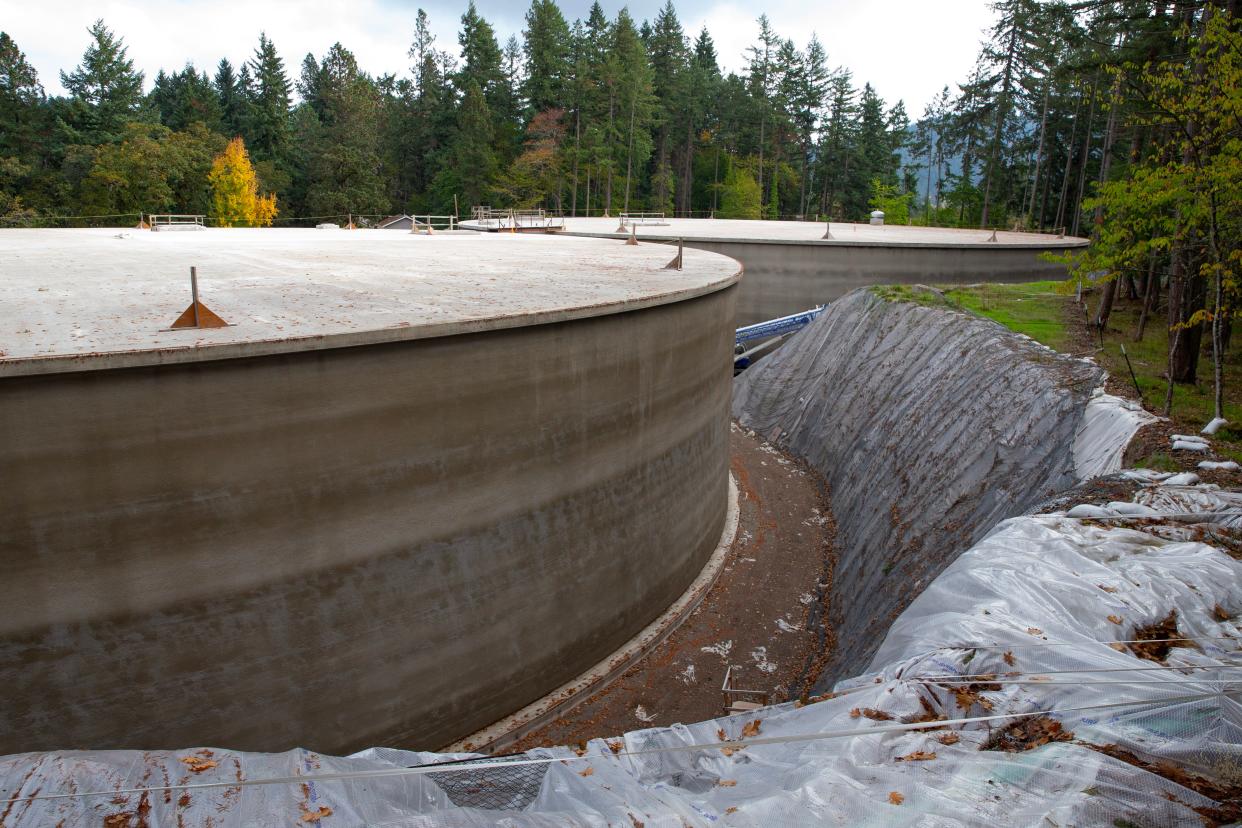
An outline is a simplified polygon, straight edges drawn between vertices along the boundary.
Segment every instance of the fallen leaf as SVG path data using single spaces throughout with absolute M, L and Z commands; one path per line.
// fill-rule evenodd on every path
M 905 797 L 901 794 L 895 791 L 889 793 L 888 800 L 890 804 L 897 805 L 901 805 L 904 801 Z
M 218 762 L 197 756 L 190 756 L 188 757 L 181 757 L 180 761 L 185 764 L 192 773 L 200 773 L 218 766 Z
M 312 812 L 304 809 L 304 811 L 300 818 L 301 822 L 307 823 L 319 820 L 330 816 L 334 813 L 331 808 L 326 806 L 322 806 L 317 810 Z
M 728 741 L 728 739 L 725 730 L 722 728 L 718 728 L 717 734 L 719 741 Z
M 1027 630 L 1028 633 L 1034 636 L 1038 636 L 1043 634 L 1043 631 L 1041 629 L 1034 627 L 1028 627 Z
M 738 811 L 737 807 L 732 806 L 727 808 L 725 812 L 726 815 L 732 814 Z
M 983 749 L 988 750 L 1002 750 L 1008 752 L 1021 752 L 1042 746 L 1051 742 L 1067 742 L 1073 740 L 1074 734 L 1063 729 L 1060 723 L 1046 716 L 1017 720 L 993 734 Z
M 624 746 L 623 740 L 607 741 L 610 751 L 615 754 L 619 754 L 622 750 Z
M 737 785 L 736 780 L 726 779 L 720 779 L 717 783 L 718 786 L 725 787 L 733 787 Z
M 851 717 L 856 718 L 861 716 L 878 721 L 886 721 L 894 719 L 892 715 L 884 711 L 867 707 L 860 709 L 856 708 L 850 711 Z
M 594 774 L 595 771 L 593 767 L 589 767 L 584 770 L 579 772 L 579 775 L 583 777 L 588 777 Z
M 1107 620 L 1116 625 L 1119 625 L 1123 623 L 1123 619 L 1116 615 L 1111 614 L 1107 616 Z
M 1015 660 L 1012 651 L 1008 651 L 1003 654 L 1003 659 L 1008 666 L 1014 666 Z
M 950 745 L 958 743 L 960 741 L 960 737 L 957 733 L 951 732 L 946 732 L 938 736 L 938 741 L 945 745 Z
M 899 762 L 935 760 L 937 757 L 936 752 L 914 751 L 909 754 L 895 758 Z
M 1102 590 L 1109 593 L 1116 593 L 1118 588 L 1102 585 L 1104 584 L 1099 584 L 1098 587 Z
M 760 720 L 756 719 L 744 726 L 741 732 L 741 739 L 752 738 L 759 735 L 760 729 Z

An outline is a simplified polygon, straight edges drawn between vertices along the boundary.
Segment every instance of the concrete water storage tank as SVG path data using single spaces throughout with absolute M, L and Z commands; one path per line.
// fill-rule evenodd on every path
M 746 325 L 802 311 L 841 296 L 858 287 L 884 283 L 925 284 L 988 282 L 1014 282 L 1067 278 L 1066 266 L 1042 259 L 1044 251 L 1058 253 L 1087 246 L 1087 239 L 1042 234 L 999 231 L 976 230 L 816 222 L 659 218 L 646 214 L 633 220 L 633 231 L 639 240 L 685 241 L 686 245 L 731 256 L 743 264 L 746 274 L 739 293 L 737 325 Z M 566 218 L 563 235 L 621 238 L 618 218 Z M 476 223 L 463 222 L 462 227 L 481 229 Z
M 0 754 L 47 749 L 225 744 L 241 748 L 340 751 L 371 744 L 436 747 L 487 725 L 595 664 L 664 610 L 696 576 L 720 539 L 726 508 L 731 344 L 739 265 L 723 256 L 689 249 L 682 270 L 667 270 L 668 248 L 592 239 L 408 235 L 376 231 L 220 230 L 178 235 L 81 230 L 0 230 L 0 563 L 0 683 Z M 188 270 L 196 265 L 202 299 L 229 327 L 169 331 L 189 301 Z

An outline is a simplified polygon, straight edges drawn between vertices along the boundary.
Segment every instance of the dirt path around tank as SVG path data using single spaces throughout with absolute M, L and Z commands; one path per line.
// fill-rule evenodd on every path
M 734 666 L 735 687 L 769 691 L 773 703 L 804 695 L 815 681 L 833 638 L 822 622 L 827 615 L 826 598 L 835 559 L 833 544 L 835 529 L 830 510 L 827 484 L 818 473 L 734 423 L 731 428 L 731 467 L 739 489 L 739 529 L 717 581 L 698 608 L 664 642 L 608 686 L 556 720 L 528 734 L 504 752 L 515 752 L 541 746 L 576 744 L 637 729 L 704 720 L 724 715 L 721 687 L 728 666 Z

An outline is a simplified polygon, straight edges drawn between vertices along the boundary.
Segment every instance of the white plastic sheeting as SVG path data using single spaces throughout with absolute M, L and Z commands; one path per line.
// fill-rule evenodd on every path
M 568 747 L 527 754 L 566 760 L 436 774 L 326 780 L 314 777 L 397 768 L 464 757 L 377 749 L 341 759 L 300 751 L 265 755 L 212 750 L 31 754 L 0 758 L 0 792 L 9 797 L 222 781 L 228 787 L 0 803 L 3 826 L 108 825 L 323 826 L 452 826 L 913 825 L 943 826 L 1136 824 L 1147 826 L 1200 824 L 1194 808 L 1212 807 L 1211 799 L 1088 746 L 1116 745 L 1146 761 L 1169 761 L 1193 773 L 1218 777 L 1242 767 L 1241 673 L 1242 564 L 1215 548 L 1192 540 L 1185 521 L 1170 522 L 1174 536 L 1053 514 L 1007 520 L 948 567 L 895 621 L 866 674 L 838 684 L 836 697 L 803 706 L 788 704 L 726 719 L 632 732 L 612 743 L 596 739 L 581 756 Z M 1152 485 L 1141 489 L 1135 501 L 1165 513 L 1213 512 L 1219 524 L 1238 521 L 1242 496 L 1208 487 Z M 980 749 L 1017 714 L 1045 711 L 1075 738 L 1021 752 Z M 1197 648 L 1174 647 L 1163 664 L 1140 659 L 1117 643 L 1167 616 L 1175 610 L 1179 634 L 1197 640 Z M 929 716 L 979 720 L 930 731 L 894 731 L 902 722 Z M 789 740 L 732 750 L 720 740 L 748 737 Z M 988 674 L 997 683 L 963 693 L 963 674 Z M 242 787 L 233 782 L 304 776 L 306 781 Z
M 1146 412 L 1135 402 L 1105 393 L 1101 387 L 1093 395 L 1085 407 L 1079 427 L 1075 436 L 1073 452 L 1076 477 L 1081 481 L 1121 471 L 1124 452 L 1134 434 L 1143 426 L 1156 421 L 1156 417 Z
M 735 379 L 732 409 L 740 424 L 801 458 L 823 475 L 831 487 L 839 557 L 828 592 L 836 643 L 817 689 L 864 669 L 893 618 L 954 559 L 1000 521 L 1030 509 L 1081 482 L 1080 464 L 1101 468 L 1116 461 L 1129 438 L 1131 412 L 1102 400 L 1095 392 L 1107 375 L 1095 363 L 1059 354 L 992 321 L 950 308 L 931 291 L 916 288 L 927 304 L 887 300 L 864 288 L 838 299 L 770 356 Z M 1090 427 L 1082 427 L 1087 409 L 1094 410 Z

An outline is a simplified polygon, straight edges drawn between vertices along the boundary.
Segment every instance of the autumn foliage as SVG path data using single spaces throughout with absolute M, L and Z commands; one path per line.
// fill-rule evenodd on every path
M 259 195 L 257 177 L 241 138 L 234 138 L 214 160 L 208 178 L 212 193 L 212 214 L 219 226 L 238 227 L 253 227 L 270 226 L 278 211 L 275 194 Z

